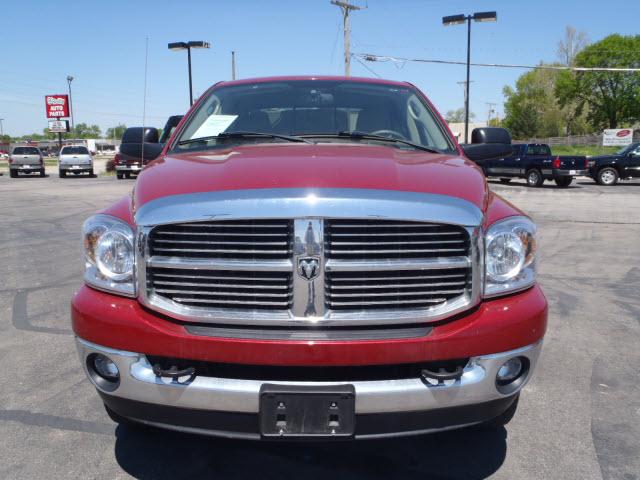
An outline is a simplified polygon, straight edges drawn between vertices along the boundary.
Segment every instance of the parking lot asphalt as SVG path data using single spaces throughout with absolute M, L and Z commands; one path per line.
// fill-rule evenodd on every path
M 80 226 L 86 217 L 130 192 L 134 181 L 119 181 L 112 177 L 59 179 L 53 174 L 47 178 L 0 178 L 0 440 L 0 479 L 139 478 L 144 479 L 231 478 L 443 479 L 640 479 L 640 182 L 627 182 L 615 187 L 600 187 L 585 179 L 568 188 L 527 189 L 521 181 L 506 185 L 491 182 L 491 188 L 531 215 L 539 227 L 540 258 L 539 278 L 550 304 L 548 333 L 535 377 L 524 391 L 516 418 L 504 429 L 491 432 L 475 428 L 432 435 L 389 440 L 323 444 L 257 443 L 208 438 L 155 430 L 141 431 L 116 425 L 109 420 L 92 385 L 85 379 L 75 351 L 69 316 L 69 300 L 81 283 Z

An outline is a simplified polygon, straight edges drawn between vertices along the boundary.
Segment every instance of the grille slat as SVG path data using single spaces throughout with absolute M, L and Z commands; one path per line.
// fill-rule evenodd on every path
M 258 261 L 265 259 L 283 259 L 291 257 L 292 247 L 292 220 L 261 220 L 255 221 L 228 221 L 183 223 L 163 225 L 154 228 L 149 237 L 149 245 L 151 254 L 204 259 L 226 259 L 231 258 Z

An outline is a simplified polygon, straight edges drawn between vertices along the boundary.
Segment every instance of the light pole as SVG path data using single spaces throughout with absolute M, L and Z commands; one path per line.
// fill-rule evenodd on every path
M 467 23 L 467 52 L 466 71 L 465 94 L 465 143 L 468 143 L 469 108 L 469 95 L 470 73 L 470 57 L 471 35 L 471 20 L 478 22 L 490 22 L 497 21 L 497 13 L 493 11 L 491 12 L 477 12 L 471 15 L 466 15 L 462 14 L 443 17 L 442 21 L 444 26 L 449 26 Z
M 72 136 L 73 138 L 74 126 L 73 110 L 72 99 L 71 83 L 74 79 L 74 76 L 68 75 L 67 77 L 69 97 L 69 101 L 71 124 L 71 128 Z
M 187 50 L 188 60 L 189 89 L 190 101 L 190 106 L 193 105 L 192 73 L 191 66 L 191 48 L 210 48 L 210 43 L 203 41 L 191 41 L 187 42 L 175 42 L 167 44 L 170 50 Z
M 4 119 L 2 118 L 0 118 L 0 137 L 2 137 L 4 136 L 3 129 L 3 123 Z

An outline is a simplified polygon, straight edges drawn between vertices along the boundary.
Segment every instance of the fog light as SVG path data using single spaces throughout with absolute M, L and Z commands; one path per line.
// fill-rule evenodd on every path
M 110 381 L 117 381 L 119 377 L 119 370 L 114 362 L 104 355 L 100 354 L 96 354 L 93 359 L 93 365 L 96 372 L 99 375 L 103 378 Z
M 505 362 L 500 368 L 497 375 L 497 379 L 498 383 L 504 385 L 512 382 L 518 378 L 523 371 L 523 363 L 520 357 L 513 357 Z

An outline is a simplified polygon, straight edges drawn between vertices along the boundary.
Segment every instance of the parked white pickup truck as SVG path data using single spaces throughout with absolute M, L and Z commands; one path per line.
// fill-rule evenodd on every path
M 93 165 L 93 159 L 87 147 L 82 145 L 75 146 L 64 146 L 61 150 L 59 156 L 59 176 L 64 179 L 68 173 L 72 173 L 76 175 L 80 173 L 88 173 L 91 178 L 94 174 Z

